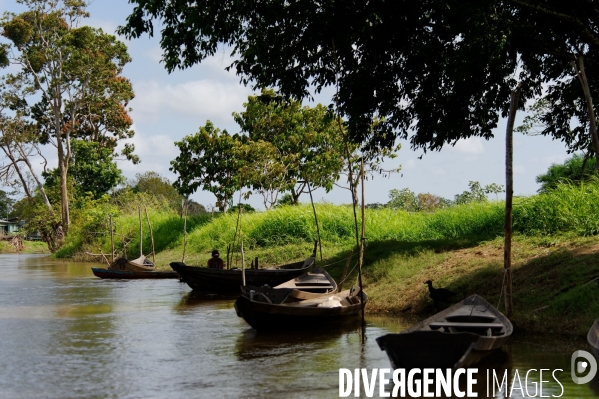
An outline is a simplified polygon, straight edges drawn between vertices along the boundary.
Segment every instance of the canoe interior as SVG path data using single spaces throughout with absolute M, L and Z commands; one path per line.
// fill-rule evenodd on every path
M 358 315 L 363 307 L 361 297 L 367 302 L 367 295 L 361 292 L 357 286 L 336 294 L 337 285 L 324 269 L 316 269 L 311 273 L 307 273 L 299 278 L 291 280 L 277 287 L 243 287 L 242 296 L 237 299 L 235 306 L 238 316 L 242 317 L 255 329 L 259 331 L 266 331 L 317 328 L 336 323 L 347 321 Z M 311 292 L 320 286 L 320 292 Z M 322 285 L 314 285 L 319 281 Z M 327 280 L 329 284 L 325 285 Z
M 148 259 L 143 255 L 138 258 L 133 260 L 129 260 L 125 258 L 118 258 L 108 266 L 107 270 L 124 271 L 138 272 L 151 271 L 155 271 L 155 265 Z

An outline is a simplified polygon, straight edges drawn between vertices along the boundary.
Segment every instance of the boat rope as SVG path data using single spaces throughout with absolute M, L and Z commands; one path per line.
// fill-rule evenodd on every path
M 346 275 L 345 279 L 343 279 L 339 284 L 338 283 L 339 287 L 343 287 L 342 286 L 345 282 L 351 275 L 352 273 L 355 269 L 358 266 L 359 262 L 356 262 L 356 263 L 349 273 Z
M 320 266 L 319 267 L 325 268 L 331 266 L 347 261 L 347 259 L 342 259 L 336 262 L 330 263 L 326 265 Z M 355 253 L 357 254 L 352 254 L 351 258 L 359 254 Z
M 507 271 L 507 269 L 504 269 L 504 273 L 502 281 L 502 285 L 499 298 L 498 303 L 496 308 L 499 309 L 499 306 L 501 302 L 502 297 L 504 290 L 506 277 Z

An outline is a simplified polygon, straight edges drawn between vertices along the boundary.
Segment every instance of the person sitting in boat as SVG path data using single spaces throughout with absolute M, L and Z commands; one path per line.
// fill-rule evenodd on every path
M 224 264 L 223 260 L 219 257 L 219 251 L 215 249 L 215 250 L 212 251 L 212 258 L 208 260 L 207 264 L 208 268 L 224 269 Z

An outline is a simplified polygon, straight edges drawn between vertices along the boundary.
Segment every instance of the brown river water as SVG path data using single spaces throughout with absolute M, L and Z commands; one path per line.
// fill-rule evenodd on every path
M 375 342 L 376 337 L 410 326 L 410 321 L 390 317 L 372 316 L 366 318 L 365 343 L 361 342 L 360 326 L 331 331 L 258 334 L 236 315 L 233 307 L 234 299 L 193 295 L 188 286 L 173 279 L 148 281 L 102 280 L 93 276 L 90 269 L 93 264 L 67 262 L 36 255 L 0 255 L 0 399 L 43 398 L 186 398 L 338 398 L 340 393 L 339 368 L 372 370 L 390 367 L 388 359 Z M 542 395 L 569 398 L 596 397 L 598 381 L 580 385 L 574 384 L 570 375 L 570 360 L 572 352 L 544 342 L 552 337 L 516 337 L 493 362 L 495 369 L 508 372 L 510 383 L 515 387 L 510 397 L 533 397 L 540 375 L 532 371 L 527 384 L 524 377 L 529 369 L 563 369 L 555 374 L 562 387 L 546 372 Z M 516 370 L 521 377 L 523 389 L 514 381 Z M 478 397 L 494 397 L 481 388 Z M 497 398 L 507 397 L 505 390 L 495 393 Z M 373 397 L 380 397 L 378 384 Z M 583 341 L 579 349 L 588 350 Z M 361 397 L 367 397 L 361 387 Z

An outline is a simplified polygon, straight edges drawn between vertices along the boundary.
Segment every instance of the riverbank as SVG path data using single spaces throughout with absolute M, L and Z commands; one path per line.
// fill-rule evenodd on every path
M 11 254 L 15 253 L 30 254 L 46 254 L 50 255 L 50 252 L 46 243 L 41 241 L 34 241 L 22 240 L 23 248 L 20 252 L 12 245 L 7 241 L 0 241 L 0 254 Z
M 449 288 L 457 294 L 455 300 L 477 293 L 503 310 L 501 294 L 503 277 L 503 201 L 493 201 L 455 206 L 430 213 L 417 212 L 413 213 L 387 208 L 365 210 L 367 246 L 364 261 L 364 284 L 370 298 L 368 313 L 412 314 L 420 318 L 436 312 L 423 281 L 432 280 L 435 287 Z M 515 200 L 513 212 L 515 233 L 512 248 L 514 314 L 511 318 L 517 329 L 546 333 L 583 335 L 599 315 L 599 285 L 595 279 L 599 274 L 599 184 L 563 185 L 550 192 Z M 213 248 L 218 248 L 226 260 L 228 245 L 233 249 L 231 265 L 240 267 L 239 243 L 243 240 L 247 263 L 258 256 L 260 267 L 274 266 L 306 258 L 311 252 L 318 234 L 311 205 L 281 207 L 266 212 L 244 213 L 239 220 L 237 214 L 200 214 L 183 220 L 172 208 L 149 207 L 158 270 L 170 270 L 169 262 L 182 260 L 185 247 L 185 263 L 204 266 Z M 350 251 L 355 247 L 355 228 L 352 206 L 317 204 L 316 209 L 322 241 L 322 262 L 318 253 L 318 264 L 327 266 L 332 276 L 341 281 Z M 71 226 L 66 244 L 55 256 L 83 260 L 102 260 L 88 257 L 85 252 L 108 254 L 111 248 L 107 219 L 101 211 L 95 211 L 96 218 Z M 116 233 L 116 253 L 134 258 L 140 255 L 139 220 L 135 207 L 122 205 L 113 216 Z M 350 273 L 345 285 L 355 283 L 357 258 L 355 253 L 347 268 Z M 151 239 L 148 227 L 143 228 L 143 254 L 151 253 Z

